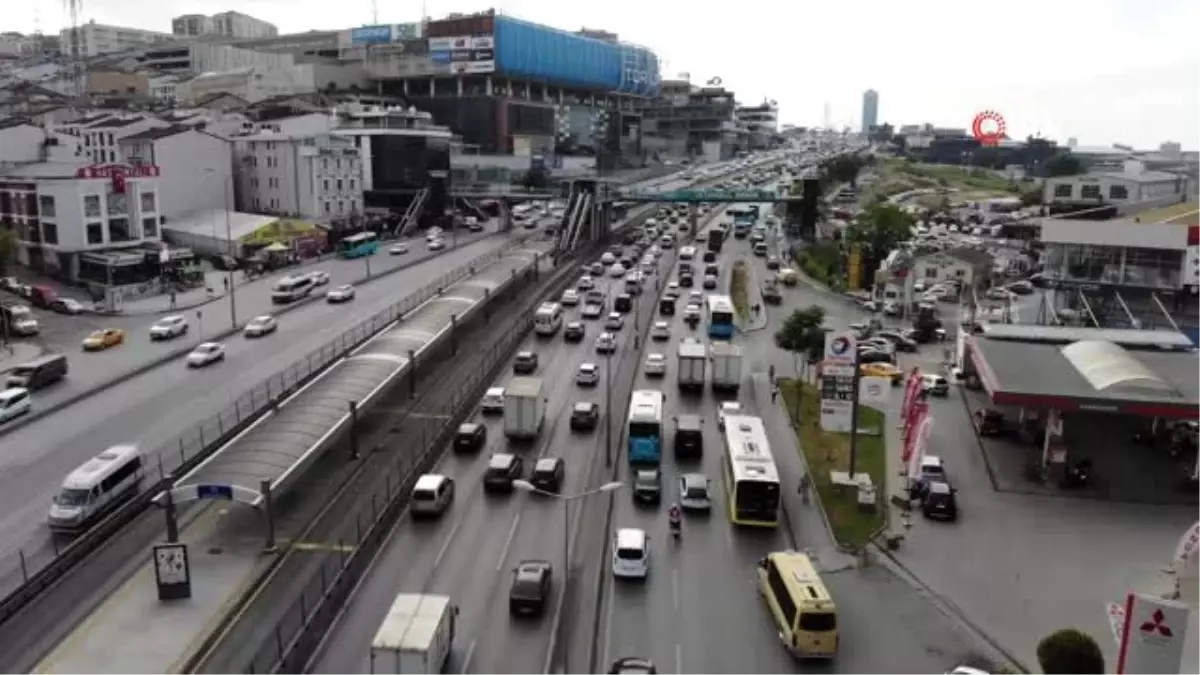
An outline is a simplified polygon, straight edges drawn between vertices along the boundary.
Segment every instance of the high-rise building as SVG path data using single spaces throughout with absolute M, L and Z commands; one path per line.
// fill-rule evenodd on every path
M 236 11 L 229 11 L 209 16 L 198 14 L 181 15 L 172 19 L 172 31 L 175 35 L 184 36 L 218 35 L 229 38 L 242 39 L 250 39 L 274 37 L 278 35 L 278 28 L 273 24 Z
M 79 56 L 86 58 L 149 46 L 171 40 L 172 36 L 168 34 L 127 27 L 98 24 L 94 20 L 81 25 L 74 31 L 70 28 L 62 29 L 60 33 L 61 49 L 64 54 L 73 54 L 73 42 L 77 35 L 79 42 Z
M 862 132 L 867 133 L 878 124 L 878 94 L 874 89 L 869 89 L 863 93 L 862 112 Z

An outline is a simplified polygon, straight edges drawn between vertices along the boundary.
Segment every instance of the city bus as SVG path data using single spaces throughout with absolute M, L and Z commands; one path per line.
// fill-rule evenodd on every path
M 731 297 L 722 295 L 709 295 L 707 299 L 708 331 L 709 337 L 715 339 L 732 339 L 734 331 L 734 307 Z
M 373 255 L 378 251 L 379 245 L 377 234 L 373 232 L 362 232 L 342 239 L 339 243 L 339 253 L 341 257 L 349 259 Z
M 655 390 L 636 390 L 632 392 L 628 422 L 629 464 L 659 464 L 661 457 L 664 399 L 662 392 Z
M 835 658 L 838 648 L 839 636 L 836 606 L 811 559 L 807 555 L 794 551 L 784 551 L 770 554 L 758 562 L 756 570 L 757 585 L 786 649 L 794 656 L 800 658 Z
M 723 465 L 723 470 L 730 520 L 737 525 L 764 527 L 774 527 L 778 526 L 780 503 L 780 489 L 779 476 L 769 446 L 761 418 L 743 415 L 727 415 L 725 419 Z

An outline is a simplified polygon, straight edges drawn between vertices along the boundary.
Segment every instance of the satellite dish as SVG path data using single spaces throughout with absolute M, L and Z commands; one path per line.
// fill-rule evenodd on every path
M 721 86 L 723 81 L 721 77 L 714 77 L 707 81 L 707 86 Z

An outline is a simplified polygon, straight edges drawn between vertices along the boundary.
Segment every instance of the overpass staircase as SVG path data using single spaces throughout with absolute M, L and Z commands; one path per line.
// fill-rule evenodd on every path
M 419 224 L 420 218 L 430 197 L 430 189 L 426 187 L 421 189 L 413 198 L 393 232 L 396 237 L 403 237 L 407 235 Z
M 565 211 L 556 230 L 555 254 L 568 254 L 574 250 L 581 239 L 588 241 L 596 238 L 594 218 L 594 204 L 595 194 L 582 186 L 578 187 L 573 185 L 570 193 Z
M 476 199 L 465 197 L 457 197 L 455 200 L 460 208 L 462 213 L 478 218 L 481 223 L 485 223 L 491 218 L 488 214 L 478 203 Z

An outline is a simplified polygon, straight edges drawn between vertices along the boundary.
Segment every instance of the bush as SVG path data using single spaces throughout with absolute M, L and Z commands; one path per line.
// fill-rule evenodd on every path
M 1049 675 L 1067 675 L 1105 673 L 1104 655 L 1092 637 L 1074 628 L 1060 630 L 1042 639 L 1037 646 L 1037 657 L 1042 670 Z

